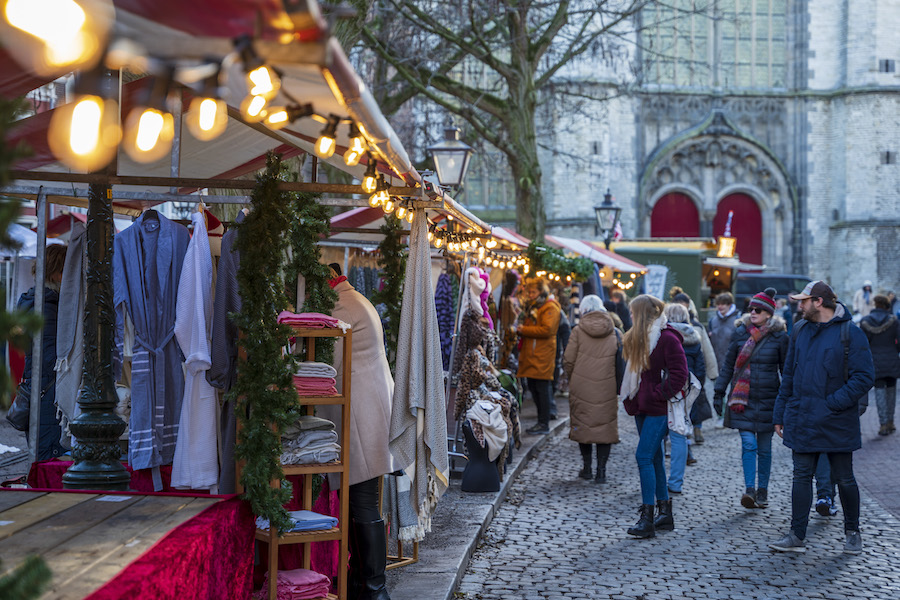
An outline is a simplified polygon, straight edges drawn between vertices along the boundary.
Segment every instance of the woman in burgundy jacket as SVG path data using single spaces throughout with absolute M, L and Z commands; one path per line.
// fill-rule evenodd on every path
M 633 326 L 624 336 L 623 348 L 627 366 L 620 394 L 627 413 L 634 416 L 639 434 L 639 442 L 635 453 L 640 477 L 642 500 L 639 522 L 626 533 L 641 538 L 655 537 L 655 530 L 674 530 L 672 503 L 668 495 L 663 452 L 661 443 L 668 430 L 667 401 L 682 390 L 689 377 L 681 336 L 676 330 L 670 327 L 664 314 L 664 303 L 657 298 L 647 295 L 639 295 L 629 304 Z M 654 498 L 659 514 L 654 521 Z

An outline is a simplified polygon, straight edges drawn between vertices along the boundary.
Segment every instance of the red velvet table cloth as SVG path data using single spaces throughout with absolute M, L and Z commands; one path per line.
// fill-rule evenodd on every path
M 27 481 L 32 488 L 50 489 L 63 490 L 62 477 L 73 463 L 69 461 L 49 460 L 32 464 Z M 151 472 L 150 468 L 134 471 L 127 463 L 122 462 L 131 475 L 130 489 L 137 492 L 146 493 L 154 492 Z M 171 465 L 162 465 L 160 471 L 163 487 L 162 492 L 185 492 L 197 495 L 208 494 L 208 490 L 179 490 L 171 487 Z

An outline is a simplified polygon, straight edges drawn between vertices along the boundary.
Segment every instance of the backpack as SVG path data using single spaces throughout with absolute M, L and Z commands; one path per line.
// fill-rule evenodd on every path
M 841 328 L 840 337 L 843 348 L 843 376 L 845 384 L 849 379 L 849 370 L 850 334 L 849 329 L 851 321 L 847 320 L 841 323 Z M 795 342 L 800 330 L 808 321 L 803 319 L 794 324 L 791 334 L 791 344 Z

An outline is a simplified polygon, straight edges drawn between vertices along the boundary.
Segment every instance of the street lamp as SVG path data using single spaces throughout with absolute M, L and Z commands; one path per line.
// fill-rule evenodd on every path
M 603 203 L 594 207 L 598 224 L 598 230 L 603 239 L 606 249 L 609 250 L 611 241 L 618 223 L 622 208 L 612 203 L 612 196 L 608 187 Z
M 438 180 L 441 185 L 458 189 L 464 180 L 471 156 L 474 152 L 471 146 L 460 140 L 460 129 L 453 127 L 446 127 L 444 131 L 444 139 L 441 143 L 431 146 L 426 150 L 432 155 Z

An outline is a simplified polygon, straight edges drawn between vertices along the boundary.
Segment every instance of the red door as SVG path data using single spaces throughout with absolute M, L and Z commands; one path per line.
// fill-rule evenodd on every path
M 736 237 L 736 251 L 742 262 L 761 265 L 763 260 L 762 237 L 762 220 L 760 211 L 754 199 L 747 194 L 737 193 L 723 198 L 718 204 L 717 213 L 713 222 L 713 235 L 717 237 L 724 234 L 729 211 L 734 211 L 731 228 L 731 237 Z
M 686 194 L 674 192 L 662 196 L 654 206 L 651 216 L 651 237 L 675 238 L 680 237 L 699 237 L 700 226 L 698 209 L 694 203 Z

